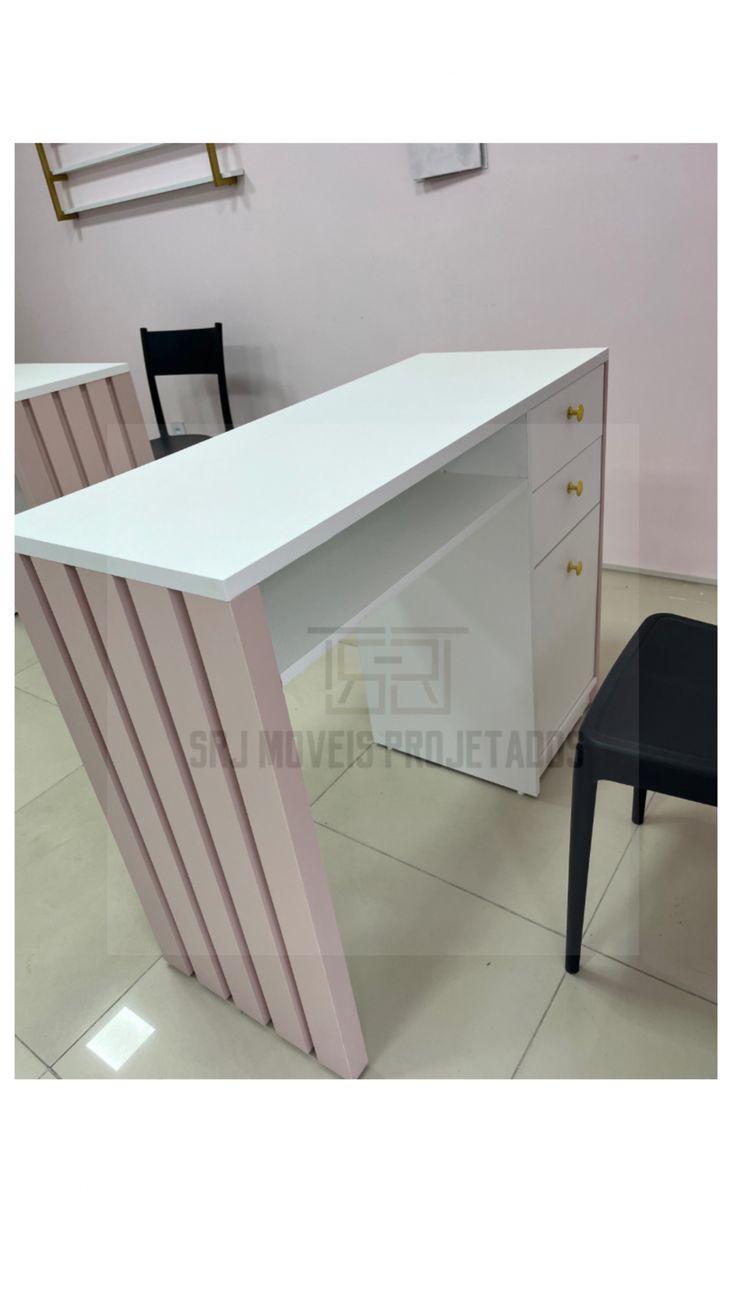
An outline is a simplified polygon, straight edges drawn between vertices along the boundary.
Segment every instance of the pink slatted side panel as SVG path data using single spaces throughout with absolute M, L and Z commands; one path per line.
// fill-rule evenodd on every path
M 115 401 L 113 388 L 110 379 L 103 379 L 86 384 L 84 388 L 97 429 L 100 441 L 106 452 L 113 475 L 117 475 L 137 466 L 132 447 Z
M 129 440 L 136 466 L 153 461 L 153 453 L 136 392 L 130 374 L 126 373 L 110 378 L 117 406 Z
M 87 481 L 71 432 L 66 423 L 56 394 L 52 393 L 33 398 L 29 401 L 30 419 L 35 425 L 52 467 L 62 495 L 71 493 L 84 487 Z
M 231 754 L 239 758 L 243 740 L 248 741 L 250 763 L 235 770 L 319 1060 L 340 1075 L 358 1077 L 368 1060 L 325 872 L 300 769 L 288 766 L 291 726 L 259 589 L 254 587 L 230 603 L 187 595 L 185 600 Z M 260 743 L 270 737 L 284 742 L 281 758 L 259 758 Z
M 170 964 L 186 974 L 191 974 L 192 968 L 177 927 L 117 773 L 112 763 L 101 731 L 93 715 L 81 683 L 30 559 L 25 557 L 16 557 L 16 596 L 20 614 L 86 770 L 98 800 L 105 814 L 162 954 Z
M 130 374 L 121 374 L 115 377 L 16 402 L 16 474 L 27 506 L 32 507 L 151 461 L 153 455 L 138 401 Z
M 156 668 L 183 754 L 189 761 L 192 779 L 205 816 L 256 968 L 276 1031 L 299 1048 L 309 1052 L 313 1045 L 278 922 L 230 758 L 222 760 L 212 746 L 223 732 L 181 595 L 153 585 L 129 581 L 128 588 Z
M 121 782 L 196 975 L 204 985 L 224 998 L 230 993 L 139 740 L 134 730 L 115 676 L 106 658 L 103 644 L 74 569 L 57 563 L 35 560 L 35 570 L 75 668 L 113 765 Z
M 29 508 L 59 497 L 61 490 L 43 444 L 40 440 L 36 425 L 32 420 L 29 401 L 16 401 L 15 406 L 15 464 L 16 474 L 26 504 Z
M 236 1007 L 265 1022 L 268 1016 L 249 952 L 198 797 L 161 688 L 159 678 L 124 580 L 80 569 L 78 575 L 122 693 L 168 819 Z
M 77 386 L 68 388 L 57 393 L 59 402 L 69 428 L 73 435 L 78 454 L 85 472 L 87 483 L 91 485 L 108 479 L 112 474 L 112 469 L 106 457 L 96 425 L 93 419 L 85 388 Z

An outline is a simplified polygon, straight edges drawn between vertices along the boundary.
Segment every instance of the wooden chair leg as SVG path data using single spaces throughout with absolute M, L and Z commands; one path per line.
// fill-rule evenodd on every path
M 579 970 L 590 853 L 596 802 L 597 782 L 585 765 L 583 748 L 580 743 L 576 748 L 571 817 L 567 916 L 566 971 L 576 974 Z
M 636 824 L 642 824 L 644 820 L 644 815 L 648 790 L 644 789 L 634 788 L 633 793 L 632 816 L 632 822 Z

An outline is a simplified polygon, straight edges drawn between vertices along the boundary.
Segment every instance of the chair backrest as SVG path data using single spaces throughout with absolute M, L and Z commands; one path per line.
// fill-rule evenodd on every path
M 233 428 L 225 375 L 222 324 L 217 322 L 212 328 L 156 331 L 140 328 L 144 361 L 156 420 L 161 436 L 166 437 L 168 433 L 156 382 L 156 376 L 172 375 L 213 374 L 217 376 L 223 420 L 227 431 Z

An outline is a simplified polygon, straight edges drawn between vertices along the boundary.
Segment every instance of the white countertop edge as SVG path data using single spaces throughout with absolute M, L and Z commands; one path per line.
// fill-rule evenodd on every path
M 222 581 L 223 597 L 231 600 L 319 546 L 367 515 L 493 435 L 568 385 L 595 370 L 608 360 L 608 349 L 603 349 L 593 359 L 563 375 L 552 383 L 459 439 L 450 446 L 413 467 L 399 477 L 385 483 L 374 491 L 346 506 L 342 511 L 309 530 L 247 568 Z
M 173 568 L 105 555 L 17 534 L 15 540 L 16 553 L 169 588 L 200 596 L 230 601 L 317 547 L 511 423 L 558 392 L 609 361 L 609 348 L 602 348 L 577 367 L 556 377 L 553 381 L 420 463 L 414 465 L 400 476 L 383 484 L 367 495 L 345 506 L 341 511 L 292 539 L 247 567 L 227 577 L 216 578 L 181 572 Z
M 40 368 L 69 367 L 76 370 L 66 376 L 33 384 L 15 386 L 15 401 L 26 400 L 57 391 L 129 372 L 131 367 L 126 363 L 74 364 L 17 364 L 15 368 Z
M 90 551 L 81 557 L 79 551 L 69 547 L 41 540 L 29 539 L 17 536 L 15 546 L 15 554 L 63 564 L 81 569 L 154 585 L 194 595 L 226 601 L 234 597 L 228 593 L 227 583 L 216 579 L 177 572 L 173 569 L 119 559 L 113 556 L 99 555 Z

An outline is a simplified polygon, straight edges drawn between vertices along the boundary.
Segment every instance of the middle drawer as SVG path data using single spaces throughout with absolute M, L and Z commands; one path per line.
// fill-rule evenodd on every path
M 533 493 L 531 499 L 533 566 L 537 565 L 550 551 L 600 500 L 601 468 L 601 451 L 602 443 L 599 439 L 580 453 Z

